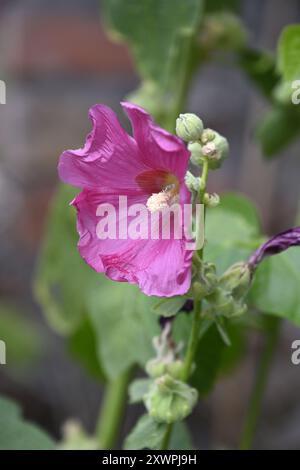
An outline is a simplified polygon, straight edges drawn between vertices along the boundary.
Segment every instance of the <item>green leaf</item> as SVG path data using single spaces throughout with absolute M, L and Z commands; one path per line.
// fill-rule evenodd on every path
M 191 313 L 181 312 L 175 318 L 172 324 L 172 336 L 177 344 L 182 343 L 186 346 L 190 333 L 192 325 L 192 319 L 193 317 Z
M 215 324 L 218 332 L 224 344 L 229 347 L 231 346 L 231 342 L 226 328 L 224 324 L 225 322 L 223 318 L 223 317 L 218 318 L 218 316 L 215 320 Z
M 208 394 L 211 390 L 217 378 L 223 352 L 226 346 L 220 335 L 216 325 L 212 325 L 199 341 L 195 357 L 196 368 L 191 378 L 191 383 L 198 391 L 201 396 Z
M 300 292 L 299 288 L 300 282 L 300 250 L 297 246 L 282 253 L 264 260 L 258 268 L 254 277 L 254 281 L 249 296 L 249 300 L 253 305 L 264 313 L 276 315 L 280 317 L 285 318 L 300 326 Z
M 100 358 L 97 352 L 97 339 L 90 320 L 88 316 L 85 316 L 82 321 L 77 330 L 72 333 L 69 338 L 69 349 L 71 353 L 85 368 L 91 375 L 101 381 L 105 380 L 105 375 L 102 367 L 100 363 Z
M 18 406 L 6 398 L 0 397 L 0 450 L 50 450 L 54 449 L 54 442 L 42 431 L 38 427 L 23 420 Z
M 291 81 L 300 77 L 300 25 L 289 25 L 283 31 L 278 42 L 277 67 L 272 78 L 271 65 L 269 71 L 262 75 L 263 80 L 259 80 L 266 95 L 275 104 L 263 119 L 257 128 L 256 135 L 261 144 L 264 155 L 269 158 L 274 156 L 290 144 L 296 138 L 300 136 L 300 116 L 299 109 L 291 103 Z M 279 79 L 279 71 L 282 75 L 282 80 L 276 82 L 276 74 Z
M 115 283 L 106 279 L 102 279 L 101 287 L 90 295 L 88 309 L 94 330 L 98 339 L 98 354 L 101 359 L 106 373 L 110 378 L 114 378 L 133 364 L 138 364 L 143 367 L 147 361 L 153 356 L 152 338 L 159 333 L 159 327 L 157 319 L 151 311 L 151 307 L 153 299 L 145 296 L 140 292 L 136 286 L 123 283 Z
M 139 420 L 125 441 L 124 448 L 126 450 L 138 450 L 147 448 L 148 449 L 159 450 L 162 444 L 163 438 L 167 428 L 167 425 L 163 423 L 158 423 L 149 416 L 144 414 Z
M 297 78 L 300 78 L 300 24 L 293 24 L 295 25 L 290 25 L 285 28 L 284 29 L 281 34 L 278 45 L 278 70 L 282 73 L 284 80 L 291 81 Z
M 139 420 L 134 428 L 126 439 L 125 442 L 124 449 L 129 450 L 137 450 L 144 449 L 161 450 L 162 443 L 167 427 L 165 424 L 155 422 L 152 418 L 147 415 L 143 415 Z M 176 422 L 173 427 L 169 448 L 171 450 L 192 450 L 193 446 L 191 436 L 185 422 Z
M 219 373 L 221 375 L 230 373 L 237 365 L 240 361 L 244 355 L 246 351 L 246 327 L 239 318 L 237 321 L 231 320 L 229 323 L 228 321 L 226 326 L 228 335 L 230 340 L 230 346 L 223 349 L 222 356 L 220 364 Z
M 170 317 L 176 315 L 181 309 L 184 305 L 187 299 L 183 296 L 174 296 L 176 297 L 166 298 L 161 300 L 153 306 L 153 310 L 157 315 L 165 317 Z
M 175 68 L 173 62 L 177 55 L 181 36 L 193 36 L 198 24 L 202 7 L 202 0 L 172 0 L 172 3 L 168 0 L 104 0 L 103 5 L 107 21 L 115 36 L 127 41 L 130 45 L 141 76 L 145 79 L 165 85 L 169 78 L 169 71 L 172 63 L 173 77 L 177 76 L 182 64 L 177 62 Z
M 146 379 L 137 379 L 132 382 L 129 387 L 128 394 L 129 392 L 129 402 L 132 404 L 140 402 L 143 400 L 145 394 L 147 393 L 152 382 L 152 379 L 144 378 Z
M 0 340 L 4 341 L 6 345 L 6 353 L 9 366 L 8 371 L 10 371 L 10 368 L 15 366 L 20 367 L 29 365 L 34 360 L 38 357 L 41 349 L 41 342 L 37 328 L 33 321 L 22 315 L 14 308 L 8 305 L 2 304 L 0 306 Z
M 228 192 L 223 194 L 221 200 L 221 205 L 222 209 L 233 212 L 239 215 L 252 226 L 256 233 L 258 233 L 261 225 L 257 207 L 255 206 L 253 202 L 249 200 L 246 196 L 240 193 Z
M 65 185 L 60 185 L 54 197 L 46 228 L 44 241 L 38 263 L 34 287 L 36 298 L 42 306 L 49 322 L 55 329 L 62 333 L 69 334 L 78 328 L 87 309 L 87 300 L 91 292 L 100 288 L 102 277 L 85 264 L 78 253 L 77 246 L 78 236 L 76 230 L 76 217 L 74 208 L 68 205 L 78 191 Z
M 216 324 L 211 325 L 200 337 L 196 354 L 195 359 L 196 366 L 193 374 L 191 378 L 191 383 L 198 391 L 201 396 L 205 396 L 210 393 L 220 375 L 227 374 L 236 366 L 243 356 L 245 349 L 245 334 L 246 330 L 244 325 L 238 320 L 225 320 L 223 325 L 226 329 L 226 334 L 228 337 L 230 345 L 225 344 L 224 340 L 221 336 Z
M 246 198 L 231 194 L 221 198 L 221 205 L 207 212 L 206 223 L 206 232 L 205 237 L 207 241 L 205 248 L 205 259 L 216 264 L 219 272 L 221 273 L 226 270 L 229 266 L 236 262 L 246 260 L 258 243 L 259 231 L 259 224 L 255 209 Z
M 266 157 L 272 157 L 283 149 L 293 141 L 296 137 L 300 135 L 300 114 L 296 106 L 289 106 L 281 107 L 279 106 L 275 107 L 267 114 L 259 125 L 256 132 L 257 137 L 261 144 L 263 152 Z

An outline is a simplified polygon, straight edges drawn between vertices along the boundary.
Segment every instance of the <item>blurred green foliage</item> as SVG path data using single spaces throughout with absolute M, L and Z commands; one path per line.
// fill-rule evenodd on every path
M 274 58 L 274 65 L 272 69 L 269 59 L 265 59 L 267 70 L 261 77 L 260 84 L 266 89 L 267 94 L 271 101 L 272 107 L 262 121 L 257 130 L 257 136 L 262 145 L 263 153 L 269 158 L 279 154 L 287 146 L 300 136 L 300 108 L 292 102 L 292 81 L 300 77 L 300 25 L 288 25 L 282 32 L 278 41 L 277 58 Z M 279 78 L 276 83 L 276 73 Z
M 33 360 L 37 359 L 41 352 L 41 344 L 40 333 L 37 328 L 35 323 L 28 318 L 24 312 L 19 312 L 16 308 L 4 303 L 0 303 L 0 340 L 4 341 L 6 345 L 6 358 L 8 365 L 6 369 L 7 372 L 12 373 L 21 368 L 31 365 Z
M 0 450 L 50 450 L 54 449 L 54 442 L 42 431 L 36 426 L 22 419 L 20 408 L 10 400 L 0 396 Z
M 98 346 L 97 337 L 89 316 L 85 314 L 78 328 L 70 334 L 68 344 L 70 352 L 73 356 L 92 376 L 101 381 L 105 381 L 106 379 L 105 373 L 102 366 L 102 362 L 99 360 L 98 353 Z
M 299 23 L 294 25 L 290 25 L 285 28 L 284 29 L 281 34 L 278 45 L 278 69 L 282 75 L 283 80 L 287 81 L 291 81 L 296 79 L 300 79 L 300 27 Z
M 191 72 L 199 58 L 191 56 L 191 52 L 196 49 L 195 36 L 198 29 L 203 7 L 203 0 L 171 0 L 146 0 L 142 2 L 138 0 L 104 0 L 104 10 L 108 26 L 114 38 L 128 42 L 132 51 L 137 69 L 143 81 L 139 90 L 130 95 L 128 99 L 144 107 L 155 116 L 157 121 L 170 129 L 174 128 L 176 118 L 181 110 Z
M 45 237 L 38 263 L 34 288 L 37 299 L 43 307 L 49 322 L 55 329 L 63 333 L 71 333 L 78 328 L 87 309 L 87 301 L 91 292 L 98 287 L 99 283 L 98 275 L 86 265 L 82 261 L 76 247 L 78 238 L 75 227 L 76 221 L 75 209 L 67 207 L 78 191 L 66 185 L 60 185 L 54 197 L 47 225 L 45 229 Z
M 180 61 L 173 62 L 178 56 L 177 49 L 181 46 L 180 42 L 183 36 L 191 36 L 197 27 L 200 11 L 202 7 L 200 0 L 172 0 L 171 5 L 169 0 L 126 0 L 104 0 L 106 19 L 113 33 L 130 44 L 134 55 L 135 62 L 144 80 L 151 80 L 163 87 L 168 86 L 174 78 L 169 76 L 170 71 L 174 72 L 175 77 L 181 74 L 182 65 Z

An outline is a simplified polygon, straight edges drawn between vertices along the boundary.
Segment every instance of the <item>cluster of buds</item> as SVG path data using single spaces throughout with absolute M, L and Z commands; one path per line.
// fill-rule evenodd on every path
M 170 336 L 171 330 L 171 323 L 168 321 L 159 337 L 154 338 L 153 342 L 156 353 L 156 357 L 148 361 L 146 365 L 146 371 L 153 380 L 143 398 L 144 403 L 150 416 L 158 422 L 171 423 L 185 418 L 190 414 L 197 401 L 198 394 L 197 391 L 185 383 L 181 379 L 184 365 L 182 360 L 178 357 L 181 346 L 176 347 L 172 341 Z
M 180 114 L 176 121 L 176 132 L 179 137 L 186 142 L 191 156 L 190 160 L 192 164 L 199 167 L 205 164 L 208 169 L 214 170 L 219 168 L 229 152 L 229 146 L 226 138 L 221 135 L 217 132 L 209 128 L 205 129 L 202 121 L 197 115 L 190 113 L 185 114 Z M 195 176 L 188 171 L 185 177 L 185 181 L 186 185 L 191 192 L 195 200 L 200 193 L 205 190 L 206 182 L 205 178 Z M 220 197 L 216 194 L 209 194 L 207 192 L 202 200 L 206 206 L 211 208 L 216 207 L 220 202 Z
M 188 149 L 191 154 L 191 162 L 200 167 L 206 160 L 210 169 L 216 169 L 220 167 L 223 161 L 227 156 L 229 151 L 229 147 L 227 139 L 217 132 L 211 129 L 205 129 L 202 120 L 197 115 L 190 113 L 185 114 L 180 114 L 176 122 L 176 132 L 179 137 L 188 143 Z
M 191 153 L 191 162 L 197 166 L 201 166 L 205 160 L 208 161 L 209 168 L 213 170 L 218 169 L 221 165 L 224 160 L 227 156 L 229 151 L 229 146 L 226 138 L 221 135 L 217 132 L 210 129 L 205 129 L 202 134 L 201 138 L 197 141 L 190 142 L 188 145 L 188 149 Z
M 244 314 L 247 308 L 244 301 L 251 286 L 253 276 L 260 263 L 266 258 L 280 253 L 292 247 L 300 245 L 300 227 L 293 228 L 275 235 L 260 246 L 257 249 L 249 258 L 246 262 L 238 262 L 229 267 L 218 279 L 214 265 L 210 263 L 202 263 L 196 258 L 193 259 L 194 263 L 194 269 L 193 282 L 190 293 L 195 298 L 204 299 L 209 306 L 206 313 L 215 316 L 221 316 L 230 317 Z
M 194 299 L 201 300 L 205 300 L 207 306 L 206 314 L 213 317 L 220 316 L 230 317 L 242 315 L 246 312 L 247 308 L 244 300 L 251 286 L 252 277 L 251 264 L 242 262 L 236 263 L 229 268 L 219 277 L 217 276 L 215 264 L 201 261 L 197 263 L 197 258 L 194 258 L 194 270 L 192 286 L 189 293 Z
M 168 374 L 177 379 L 181 376 L 182 372 L 183 364 L 182 360 L 178 358 L 181 347 L 181 344 L 176 347 L 171 338 L 171 322 L 167 322 L 164 327 L 160 336 L 154 337 L 153 342 L 153 346 L 155 350 L 156 354 L 155 358 L 149 360 L 146 365 L 146 372 L 150 377 L 155 379 L 164 375 L 164 374 Z

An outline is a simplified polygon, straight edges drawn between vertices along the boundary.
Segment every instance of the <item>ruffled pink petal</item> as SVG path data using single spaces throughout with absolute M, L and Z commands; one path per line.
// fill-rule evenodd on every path
M 77 196 L 73 202 L 77 209 L 78 215 L 78 230 L 80 237 L 78 247 L 81 255 L 86 262 L 98 272 L 104 272 L 110 279 L 138 284 L 142 291 L 147 295 L 166 296 L 180 295 L 186 293 L 190 286 L 191 278 L 191 268 L 192 252 L 186 250 L 185 240 L 161 240 L 143 239 L 133 240 L 129 238 L 123 240 L 119 239 L 113 240 L 109 239 L 101 240 L 97 237 L 96 229 L 99 219 L 96 215 L 98 204 L 110 202 L 118 212 L 117 220 L 119 220 L 118 205 L 119 200 L 117 195 L 107 195 L 85 190 Z M 131 195 L 128 199 L 128 206 L 138 203 L 145 204 L 146 200 L 143 195 L 135 196 Z
M 119 192 L 124 189 L 135 192 L 141 190 L 136 182 L 137 175 L 149 168 L 140 157 L 136 143 L 124 130 L 120 125 L 115 113 L 109 108 L 103 105 L 94 105 L 88 113 L 93 125 L 93 129 L 87 137 L 86 142 L 83 148 L 75 150 L 68 150 L 62 153 L 58 167 L 59 176 L 66 183 L 82 188 L 88 188 L 106 192 Z
M 186 173 L 190 154 L 186 148 L 185 144 L 180 139 L 161 128 L 154 123 L 150 115 L 143 109 L 136 105 L 126 102 L 121 103 L 127 114 L 132 124 L 134 136 L 141 153 L 141 156 L 145 163 L 152 168 L 166 170 L 177 176 L 180 182 Z
M 157 250 L 157 255 L 153 258 L 151 263 L 146 270 L 137 271 L 137 278 L 139 287 L 146 295 L 168 297 L 185 294 L 189 290 L 191 283 L 191 267 L 193 251 L 186 251 L 185 240 L 176 240 L 161 240 L 155 243 Z M 153 249 L 150 240 L 148 249 Z
M 98 207 L 102 204 L 110 204 L 115 208 L 116 218 L 116 224 L 115 229 L 117 235 L 119 228 L 119 218 L 123 223 L 125 218 L 129 222 L 126 211 L 120 217 L 119 206 L 119 195 L 115 194 L 104 194 L 89 190 L 83 190 L 80 194 L 76 196 L 72 203 L 77 208 L 77 227 L 80 238 L 78 244 L 79 251 L 83 259 L 98 272 L 106 272 L 108 268 L 112 268 L 115 266 L 128 263 L 131 251 L 138 251 L 138 245 L 139 240 L 128 240 L 127 233 L 125 233 L 125 239 L 111 239 L 101 240 L 97 235 L 97 224 L 102 218 L 96 215 Z M 146 197 L 140 194 L 135 196 L 131 195 L 128 199 L 128 207 L 131 204 L 146 204 Z M 126 277 L 120 274 L 119 278 L 113 277 L 117 280 L 126 280 L 131 281 Z M 126 274 L 127 270 L 124 266 L 123 274 Z M 121 260 L 126 252 L 126 259 Z

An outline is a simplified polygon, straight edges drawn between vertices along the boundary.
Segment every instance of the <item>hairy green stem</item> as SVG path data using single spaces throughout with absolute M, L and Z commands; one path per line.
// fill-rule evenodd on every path
M 193 321 L 187 349 L 184 361 L 184 364 L 182 376 L 182 381 L 187 382 L 190 376 L 191 371 L 198 343 L 200 323 L 201 321 L 201 301 L 195 301 L 194 304 Z
M 240 446 L 240 450 L 247 450 L 252 448 L 254 438 L 261 410 L 263 398 L 268 379 L 269 374 L 280 333 L 281 319 L 276 317 L 269 317 L 267 323 L 265 333 L 266 336 L 265 341 L 265 345 L 260 357 L 253 388 L 251 393 L 243 431 Z
M 107 385 L 101 409 L 99 420 L 97 424 L 96 434 L 99 444 L 100 449 L 113 449 L 116 444 L 118 438 L 120 425 L 123 419 L 125 409 L 127 400 L 127 393 L 128 385 L 132 375 L 132 368 L 124 372 L 118 377 Z
M 209 165 L 207 160 L 206 159 L 203 163 L 203 167 L 201 177 L 201 182 L 199 194 L 199 198 L 200 204 L 204 204 L 204 197 L 205 195 L 207 182 L 209 169 Z

